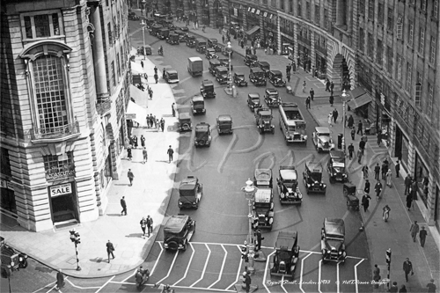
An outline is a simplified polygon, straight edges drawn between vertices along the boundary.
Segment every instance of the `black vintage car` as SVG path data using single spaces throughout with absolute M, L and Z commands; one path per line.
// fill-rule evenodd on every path
M 253 113 L 254 111 L 254 109 L 261 108 L 260 95 L 259 93 L 249 93 L 248 95 L 247 102 L 248 106 Z
M 298 174 L 296 169 L 294 165 L 290 166 L 279 166 L 279 176 L 277 179 L 279 198 L 281 204 L 301 204 L 303 196 L 299 188 L 298 179 Z
M 178 29 L 173 32 L 178 35 L 178 37 L 179 43 L 186 42 L 187 35 L 188 34 Z
M 294 279 L 294 273 L 299 261 L 299 256 L 300 248 L 298 245 L 298 232 L 294 231 L 295 232 L 279 232 L 276 240 L 275 247 L 275 254 L 271 254 L 270 261 L 268 261 L 271 263 L 270 274 L 272 276 L 288 278 Z
M 210 60 L 209 61 L 209 69 L 208 69 L 210 73 L 214 76 L 215 76 L 216 70 L 217 67 L 221 66 L 221 64 L 219 60 L 217 59 L 212 59 Z
M 196 38 L 195 45 L 196 51 L 202 54 L 204 54 L 206 49 L 207 43 L 205 39 L 199 38 L 197 40 Z
M 345 156 L 343 151 L 332 150 L 334 151 L 330 151 L 330 157 L 327 166 L 327 170 L 329 174 L 330 183 L 338 182 L 342 182 L 343 183 L 347 181 L 348 181 L 348 176 L 345 169 Z
M 345 244 L 345 225 L 344 220 L 340 219 L 331 219 L 325 218 L 321 232 L 321 244 L 322 260 L 324 264 L 326 261 L 339 262 L 344 262 L 347 256 Z
M 227 84 L 228 82 L 228 70 L 226 67 L 222 66 L 217 66 L 215 70 L 216 74 L 215 74 L 217 82 L 218 82 L 221 84 Z
M 215 98 L 216 96 L 215 90 L 214 87 L 214 83 L 210 80 L 203 80 L 200 88 L 200 92 L 204 99 L 205 98 Z
M 163 28 L 159 30 L 156 35 L 159 39 L 163 40 L 167 39 L 170 33 L 170 30 L 167 28 Z
M 205 52 L 205 56 L 208 60 L 209 59 L 217 58 L 217 56 L 215 50 L 212 48 L 207 48 Z
M 182 27 L 178 27 L 181 31 L 186 32 L 190 31 L 188 30 L 190 29 L 186 26 L 180 26 Z
M 208 48 L 212 48 L 216 51 L 214 52 L 221 52 L 222 48 L 218 43 L 218 40 L 215 38 L 209 38 L 207 42 L 208 42 L 207 44 Z
M 180 41 L 179 40 L 179 34 L 177 34 L 173 32 L 171 32 L 168 37 L 166 41 L 168 43 L 172 45 L 179 45 Z
M 177 130 L 180 132 L 192 131 L 192 126 L 191 117 L 187 112 L 183 112 L 178 114 L 178 119 Z
M 140 18 L 141 17 L 137 16 L 135 12 L 131 11 L 128 13 L 128 19 L 131 20 L 139 20 Z
M 152 47 L 148 45 L 145 45 L 145 47 L 143 46 L 141 46 L 137 49 L 137 53 L 140 55 L 144 55 L 144 51 L 145 53 L 145 55 L 152 55 Z
M 222 66 L 226 67 L 229 71 L 229 58 L 221 56 L 218 56 L 218 60 L 220 61 L 221 65 Z M 231 62 L 231 70 L 233 70 L 233 66 Z
M 268 77 L 269 81 L 273 86 L 278 87 L 284 87 L 286 84 L 285 80 L 283 80 L 283 76 L 281 71 L 277 70 L 270 70 L 269 73 Z
M 203 97 L 199 95 L 196 95 L 191 98 L 191 102 L 190 102 L 193 114 L 195 115 L 198 114 L 205 114 L 206 112 L 206 110 L 204 106 L 204 99 Z
M 326 190 L 326 185 L 322 180 L 322 175 L 323 169 L 321 163 L 312 161 L 310 161 L 305 163 L 305 169 L 303 173 L 304 184 L 306 189 L 307 194 L 312 193 L 323 193 L 325 196 Z
M 174 215 L 169 218 L 166 223 L 163 230 L 164 236 L 164 240 L 163 245 L 166 250 L 181 250 L 185 251 L 189 244 L 189 242 L 195 232 L 196 226 L 196 222 L 187 215 L 180 214 L 178 215 Z
M 246 55 L 244 61 L 245 65 L 251 67 L 257 66 L 256 65 L 258 61 L 258 57 L 255 55 Z
M 245 75 L 246 74 L 237 72 L 235 73 L 234 74 L 233 80 L 234 84 L 235 84 L 240 87 L 248 86 L 248 84 L 246 80 L 245 79 Z
M 196 37 L 194 36 L 188 36 L 186 40 L 186 45 L 191 48 L 194 48 L 196 45 Z
M 270 67 L 270 64 L 266 61 L 258 61 L 258 67 L 260 67 L 260 69 L 265 73 L 266 79 L 269 75 Z
M 155 36 L 157 36 L 160 30 L 164 28 L 162 27 L 164 26 L 157 24 L 154 25 L 153 24 L 149 30 L 150 35 Z
M 268 107 L 278 107 L 281 101 L 279 94 L 277 90 L 273 88 L 266 88 L 264 96 L 264 100 Z
M 211 141 L 212 140 L 211 133 L 210 125 L 205 122 L 201 122 L 196 125 L 195 130 L 195 136 L 194 141 L 195 147 L 210 147 Z
M 270 109 L 266 108 L 258 108 L 254 110 L 254 114 L 256 118 L 256 120 L 257 128 L 260 134 L 262 134 L 266 132 L 269 132 L 273 134 L 275 130 L 275 126 L 272 122 L 273 118 L 272 112 Z
M 178 205 L 179 209 L 187 208 L 191 208 L 198 209 L 201 200 L 203 195 L 203 185 L 199 181 L 197 177 L 193 176 L 186 176 L 188 177 L 182 180 L 179 186 L 179 194 Z
M 274 214 L 273 190 L 272 177 L 272 169 L 255 169 L 254 178 L 254 184 L 257 188 L 254 199 L 253 211 L 254 225 L 254 229 L 266 229 L 271 230 L 273 226 L 275 212 Z
M 216 120 L 217 124 L 217 130 L 219 134 L 220 135 L 225 133 L 227 134 L 231 134 L 233 133 L 232 126 L 232 118 L 230 115 L 222 114 L 221 116 L 220 114 Z
M 171 84 L 174 83 L 179 83 L 179 81 L 178 72 L 176 70 L 172 69 L 165 69 L 164 72 L 164 79 L 167 83 Z
M 262 85 L 264 86 L 266 85 L 266 81 L 265 74 L 260 68 L 256 67 L 252 68 L 250 70 L 249 80 L 255 85 L 258 86 Z

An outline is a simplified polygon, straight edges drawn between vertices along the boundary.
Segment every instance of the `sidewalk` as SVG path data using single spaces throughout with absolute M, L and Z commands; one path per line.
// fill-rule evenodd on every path
M 146 139 L 146 146 L 148 153 L 148 160 L 147 164 L 142 164 L 142 153 L 139 140 L 139 148 L 133 150 L 133 161 L 126 160 L 126 151 L 123 149 L 122 170 L 121 179 L 113 182 L 109 185 L 108 199 L 109 203 L 104 215 L 96 221 L 50 231 L 35 233 L 27 231 L 16 225 L 14 220 L 2 221 L 0 229 L 8 244 L 20 251 L 26 252 L 29 256 L 55 269 L 61 268 L 66 275 L 82 278 L 93 278 L 114 275 L 133 270 L 141 264 L 147 256 L 155 240 L 160 227 L 164 219 L 172 191 L 176 169 L 176 163 L 168 164 L 167 150 L 169 145 L 173 146 L 177 158 L 179 133 L 171 130 L 175 120 L 171 114 L 171 105 L 174 100 L 172 91 L 168 84 L 160 83 L 154 84 L 154 64 L 147 59 L 143 61 L 145 72 L 149 75 L 150 87 L 154 90 L 153 100 L 148 101 L 148 113 L 152 113 L 158 118 L 165 117 L 165 132 L 158 132 L 149 129 L 133 128 L 133 133 L 139 137 L 142 133 Z M 150 238 L 143 239 L 139 222 L 141 218 L 151 215 L 154 221 L 154 232 Z M 81 242 L 78 254 L 82 271 L 76 271 L 76 259 L 74 245 L 69 238 L 69 231 L 73 227 L 81 234 Z M 107 261 L 106 244 L 109 239 L 115 246 L 115 258 L 109 265 Z M 128 216 L 121 216 L 120 200 L 124 195 L 126 200 Z M 132 188 L 128 186 L 127 172 L 130 167 L 135 176 Z M 136 98 L 136 103 L 144 107 L 147 105 L 147 92 L 145 92 L 145 100 L 140 101 Z M 136 62 L 140 64 L 140 57 L 136 57 Z
M 372 135 L 368 137 L 367 154 L 364 158 L 361 165 L 357 163 L 357 158 L 347 159 L 347 163 L 350 181 L 356 185 L 358 189 L 364 189 L 364 181 L 361 175 L 362 165 L 369 165 L 370 172 L 369 177 L 373 191 L 375 182 L 373 169 L 378 161 L 380 165 L 386 156 L 391 163 L 390 167 L 393 172 L 392 188 L 388 187 L 382 179 L 384 189 L 381 201 L 377 201 L 374 192 L 370 192 L 371 198 L 369 208 L 365 214 L 361 205 L 360 212 L 369 244 L 372 270 L 377 263 L 381 271 L 382 280 L 387 277 L 387 268 L 385 260 L 385 251 L 390 247 L 392 251 L 391 274 L 391 282 L 397 281 L 399 288 L 404 283 L 409 292 L 426 292 L 426 284 L 433 278 L 438 286 L 439 274 L 439 249 L 435 240 L 439 235 L 434 228 L 430 228 L 424 220 L 417 205 L 423 204 L 419 198 L 411 211 L 407 211 L 404 193 L 404 186 L 403 181 L 405 174 L 401 174 L 400 178 L 395 178 L 394 165 L 395 159 L 389 157 L 388 151 L 384 146 L 378 147 L 376 136 Z M 412 240 L 409 230 L 411 223 L 416 219 L 420 226 L 425 226 L 429 232 L 424 249 L 420 245 L 418 240 L 415 244 Z M 312 103 L 311 114 L 319 125 L 328 127 L 327 116 L 333 109 L 329 104 L 323 105 L 316 105 Z M 343 133 L 342 116 L 342 103 L 334 105 L 340 114 L 337 123 L 330 128 L 335 142 L 339 133 Z M 408 278 L 410 282 L 406 283 L 402 266 L 407 256 L 413 264 L 415 275 Z M 382 218 L 382 209 L 387 203 L 391 209 L 389 222 L 384 222 Z M 353 142 L 346 128 L 347 146 L 352 142 L 357 152 L 360 136 L 356 136 Z M 347 116 L 352 115 L 357 123 L 360 118 L 351 112 L 347 112 Z M 383 292 L 387 289 L 382 285 L 376 292 Z

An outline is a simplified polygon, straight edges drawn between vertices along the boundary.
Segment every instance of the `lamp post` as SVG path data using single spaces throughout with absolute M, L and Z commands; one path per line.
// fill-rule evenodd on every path
M 229 64 L 228 81 L 228 85 L 225 89 L 226 94 L 236 96 L 235 87 L 233 86 L 232 75 L 232 64 L 231 60 L 232 50 L 231 42 L 227 42 L 227 48 L 229 55 Z
M 145 54 L 146 56 L 145 47 L 145 35 L 144 33 L 146 25 L 146 21 L 145 23 L 143 18 L 140 25 L 141 25 L 142 30 L 143 42 L 143 58 L 145 61 Z
M 346 97 L 348 96 L 345 89 L 344 88 L 342 92 L 343 104 L 343 121 L 342 119 L 343 125 L 343 131 L 342 144 L 342 148 L 345 154 L 346 149 L 345 144 L 345 138 L 346 120 Z
M 245 182 L 246 186 L 242 188 L 245 197 L 248 201 L 248 207 L 249 209 L 248 213 L 249 223 L 249 233 L 247 241 L 248 241 L 248 256 L 249 262 L 248 269 L 251 274 L 255 273 L 254 263 L 255 251 L 255 247 L 252 230 L 253 216 L 253 203 L 255 195 L 258 189 L 254 186 L 252 181 L 253 180 L 249 179 Z

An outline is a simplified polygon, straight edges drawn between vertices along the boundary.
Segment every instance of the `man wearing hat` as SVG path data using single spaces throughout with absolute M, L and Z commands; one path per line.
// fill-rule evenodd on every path
M 261 231 L 262 230 L 258 229 L 255 234 L 256 238 L 255 249 L 255 251 L 259 251 L 261 248 L 261 241 L 264 240 L 264 237 L 262 237 Z

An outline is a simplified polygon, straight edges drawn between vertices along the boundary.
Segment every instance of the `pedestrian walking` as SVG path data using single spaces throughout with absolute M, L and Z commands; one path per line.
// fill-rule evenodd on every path
M 121 216 L 124 214 L 127 215 L 127 207 L 125 199 L 125 196 L 123 196 L 120 201 L 121 207 L 122 207 Z
M 170 164 L 173 160 L 173 157 L 174 151 L 171 146 L 170 144 L 169 147 L 167 151 L 167 153 L 169 157 L 169 162 Z
M 334 99 L 334 97 L 332 93 L 331 92 L 329 99 L 330 106 L 333 107 Z
M 406 196 L 406 204 L 408 211 L 410 211 L 412 207 L 413 197 L 411 193 L 408 193 Z
M 148 215 L 146 220 L 148 235 L 149 238 L 152 233 L 153 231 L 153 219 L 149 216 L 151 215 Z
M 225 35 L 222 35 L 222 43 L 225 43 Z
M 64 274 L 62 273 L 62 269 L 58 269 L 58 271 L 56 277 L 57 280 L 56 285 L 56 290 L 61 291 L 61 290 L 64 286 L 65 285 L 64 278 Z
M 328 119 L 329 127 L 333 127 L 332 120 L 333 120 L 332 115 L 332 114 L 331 112 L 328 116 Z
M 414 243 L 415 241 L 416 243 L 416 237 L 420 230 L 419 226 L 417 222 L 418 221 L 413 221 L 415 222 L 411 224 L 410 229 L 410 233 Z
M 266 239 L 263 237 L 262 236 L 261 231 L 259 228 L 255 234 L 256 237 L 255 250 L 258 251 L 261 249 L 261 244 L 262 240 Z
M 287 74 L 287 81 L 290 82 L 291 77 L 290 72 Z
M 353 157 L 354 151 L 354 147 L 352 143 L 348 146 L 349 156 L 350 161 Z
M 292 61 L 292 73 L 295 74 L 296 74 L 296 65 L 294 61 Z
M 155 83 L 157 84 L 158 82 L 158 74 L 154 74 Z
M 424 226 L 422 226 L 420 231 L 419 234 L 420 241 L 421 247 L 424 247 L 427 235 L 427 231 L 426 231 Z
M 351 129 L 354 125 L 354 120 L 351 114 L 348 119 L 347 126 L 349 126 L 347 127 Z
M 436 280 L 432 279 L 431 278 L 430 283 L 428 283 L 426 287 L 428 288 L 428 291 L 426 292 L 431 293 L 435 293 L 436 291 L 436 284 L 435 286 L 434 281 Z
M 396 178 L 399 178 L 400 168 L 400 162 L 401 161 L 397 160 L 395 166 Z
M 388 205 L 385 205 L 383 209 L 383 219 L 386 223 L 388 220 L 391 209 Z
M 313 102 L 314 99 L 314 91 L 312 87 L 310 90 L 310 97 Z
M 333 94 L 334 89 L 334 85 L 333 81 L 331 81 L 330 86 L 330 90 Z
M 359 149 L 361 150 L 362 154 L 364 154 L 366 142 L 363 140 L 362 139 L 359 143 Z
M 153 91 L 150 87 L 148 90 L 149 97 L 151 101 L 153 98 Z M 155 75 L 155 79 L 157 76 L 158 75 Z M 157 84 L 157 79 L 156 82 Z
M 306 82 L 304 79 L 303 83 L 303 87 L 302 92 L 305 93 L 306 91 Z
M 381 173 L 383 181 L 384 180 L 386 179 L 386 175 L 388 171 L 388 161 L 384 161 L 382 164 Z
M 132 139 L 133 141 L 134 148 L 137 149 L 138 145 L 138 139 L 136 135 L 133 135 Z
M 145 238 L 146 234 L 147 221 L 146 221 L 145 217 L 142 217 L 141 221 L 140 222 L 141 229 L 143 234 L 142 237 L 143 238 Z
M 144 63 L 141 59 L 141 65 L 143 69 L 144 67 Z
M 172 109 L 172 116 L 175 117 L 176 115 L 175 103 L 173 103 L 171 107 Z
M 164 132 L 165 122 L 164 118 L 161 118 L 160 122 L 159 122 L 162 132 Z
M 131 170 L 130 168 L 127 173 L 127 177 L 128 177 L 130 184 L 129 182 L 129 186 L 132 186 L 133 181 L 134 177 L 134 175 L 132 171 Z
M 115 258 L 114 253 L 115 249 L 114 246 L 110 240 L 108 240 L 107 244 L 106 242 L 106 246 L 108 257 L 108 263 L 110 263 L 110 257 L 111 255 L 113 259 Z
M 309 95 L 306 99 L 306 108 L 309 109 L 311 108 L 311 101 L 310 103 L 311 100 Z
M 130 144 L 127 148 L 127 154 L 128 160 L 130 160 L 131 162 L 132 158 L 132 151 L 131 146 Z
M 355 127 L 352 127 L 351 130 L 351 135 L 352 141 L 355 141 L 355 134 L 356 130 L 355 132 Z
M 383 187 L 381 182 L 378 180 L 375 185 L 376 198 L 378 199 L 380 198 Z
M 381 169 L 379 165 L 379 164 L 378 162 L 374 168 L 375 178 L 375 180 L 379 180 L 379 176 L 380 170 Z
M 409 193 L 412 182 L 411 176 L 409 175 L 407 175 L 404 181 L 405 187 L 405 189 L 404 194 L 408 194 Z
M 144 136 L 142 134 L 140 138 L 141 143 L 141 147 L 144 148 L 145 146 L 145 142 L 146 140 Z
M 327 78 L 325 85 L 326 85 L 325 91 L 329 91 L 330 93 L 330 82 Z
M 363 133 L 363 125 L 361 120 L 359 120 L 358 124 L 358 128 L 356 134 L 358 134 L 362 135 Z
M 157 74 L 158 69 L 156 65 L 154 68 L 155 75 L 156 74 Z
M 368 174 L 369 176 L 368 172 L 369 174 L 369 169 L 367 165 L 364 165 L 362 169 L 363 177 L 364 180 L 368 179 Z
M 405 278 L 407 283 L 408 281 L 408 276 L 411 272 L 411 275 L 415 274 L 413 272 L 413 267 L 411 262 L 408 257 L 407 259 L 406 257 L 406 259 L 403 264 L 403 270 L 405 274 Z
M 366 212 L 369 206 L 369 199 L 370 199 L 372 198 L 368 195 L 370 194 L 364 194 L 361 201 L 362 203 L 363 209 L 364 207 L 364 212 Z
M 363 153 L 361 149 L 359 149 L 357 153 L 358 161 L 359 164 L 361 164 Z
M 336 108 L 333 110 L 333 112 L 332 117 L 333 115 L 334 123 L 336 124 L 338 116 L 338 112 Z
M 394 281 L 391 287 L 388 292 L 391 292 L 398 293 L 398 289 L 397 282 Z
M 392 173 L 391 169 L 388 169 L 387 173 L 386 174 L 386 183 L 388 187 L 391 187 L 392 185 L 392 180 L 391 182 L 392 177 Z
M 378 132 L 377 135 L 377 143 L 379 147 L 381 146 L 382 138 L 382 136 L 380 132 Z
M 375 264 L 373 272 L 373 279 L 375 283 L 376 281 L 375 286 L 375 288 L 378 288 L 378 284 L 377 284 L 381 279 L 380 273 L 380 269 L 379 269 L 377 264 Z
M 401 293 L 407 293 L 407 290 L 405 285 L 401 285 L 401 287 L 398 292 Z
M 145 164 L 147 162 L 148 158 L 148 154 L 146 148 L 144 147 L 142 151 L 143 159 L 143 164 Z
M 370 192 L 370 183 L 368 179 L 366 179 L 364 185 L 364 192 L 367 194 L 371 193 Z

